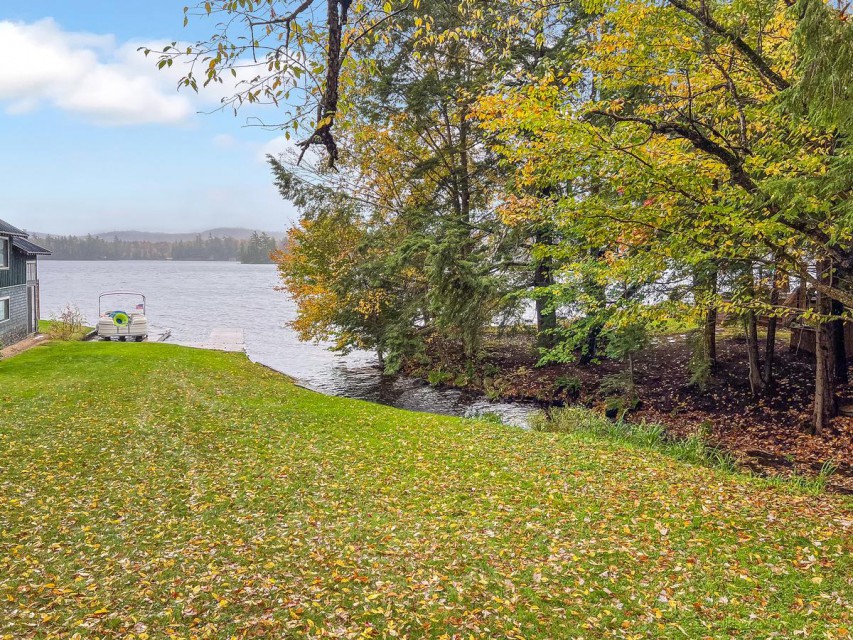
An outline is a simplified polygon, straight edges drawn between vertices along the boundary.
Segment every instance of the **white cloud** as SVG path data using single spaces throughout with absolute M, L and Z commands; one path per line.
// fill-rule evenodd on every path
M 46 105 L 82 115 L 99 124 L 113 126 L 154 123 L 173 124 L 184 122 L 196 111 L 191 93 L 178 93 L 176 87 L 179 70 L 175 68 L 164 73 L 156 69 L 155 60 L 145 58 L 132 43 L 118 45 L 113 36 L 66 32 L 51 18 L 28 24 L 0 20 L 0 103 L 5 103 L 8 114 L 19 114 Z
M 246 141 L 229 134 L 217 134 L 211 140 L 213 147 L 220 150 L 232 152 L 238 152 L 260 164 L 266 165 L 268 154 L 276 158 L 284 155 L 293 159 L 297 158 L 300 151 L 293 137 L 289 141 L 284 134 L 277 135 L 264 142 Z
M 213 137 L 213 144 L 216 148 L 221 149 L 233 149 L 239 146 L 237 139 L 233 136 L 229 134 L 220 134 Z
M 284 135 L 280 135 L 259 146 L 256 157 L 266 164 L 268 154 L 276 158 L 282 155 L 292 155 L 298 151 L 297 145 L 293 137 L 289 141 Z

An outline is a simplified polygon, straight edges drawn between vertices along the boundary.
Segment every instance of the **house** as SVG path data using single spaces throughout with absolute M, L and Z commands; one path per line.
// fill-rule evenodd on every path
M 5 222 L 0 219 L 0 348 L 16 343 L 37 331 L 40 314 L 39 303 L 39 287 L 37 261 L 38 255 L 50 255 L 49 251 L 29 241 L 27 233 Z
M 816 327 L 802 320 L 802 311 L 808 309 L 814 309 L 816 303 L 814 290 L 799 286 L 788 294 L 783 303 L 783 307 L 788 307 L 794 311 L 783 318 L 783 326 L 790 328 L 790 351 L 797 353 L 803 352 L 814 355 L 816 350 Z M 853 322 L 845 321 L 843 325 L 843 339 L 847 360 L 853 362 Z

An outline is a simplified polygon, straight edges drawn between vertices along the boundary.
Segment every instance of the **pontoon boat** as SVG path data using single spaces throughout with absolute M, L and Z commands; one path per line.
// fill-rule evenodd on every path
M 127 291 L 114 291 L 101 294 L 99 298 L 99 319 L 97 325 L 97 336 L 103 340 L 110 340 L 116 338 L 122 341 L 131 340 L 140 342 L 148 337 L 148 322 L 145 314 L 146 310 L 146 298 L 142 293 Z M 136 304 L 134 309 L 129 311 L 111 306 L 113 310 L 105 310 L 105 298 L 109 299 L 118 296 L 129 296 L 141 298 L 141 302 Z

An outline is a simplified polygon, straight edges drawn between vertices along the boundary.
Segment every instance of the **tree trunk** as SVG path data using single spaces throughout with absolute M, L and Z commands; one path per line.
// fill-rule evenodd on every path
M 718 318 L 718 310 L 715 302 L 707 307 L 705 313 L 703 329 L 703 350 L 710 372 L 715 371 L 717 364 L 716 329 Z M 708 269 L 699 279 L 698 285 L 706 289 L 712 296 L 716 296 L 718 288 L 718 269 L 715 263 L 712 268 Z
M 760 395 L 764 391 L 764 386 L 761 374 L 759 348 L 756 317 L 754 311 L 748 311 L 744 319 L 747 346 L 748 362 L 748 375 L 751 391 L 754 396 Z
M 716 327 L 718 318 L 718 311 L 716 306 L 711 306 L 706 311 L 703 332 L 703 347 L 709 367 L 712 372 L 717 368 Z
M 771 314 L 768 321 L 765 349 L 765 355 L 764 366 L 762 372 L 762 381 L 764 385 L 768 387 L 772 385 L 773 381 L 773 370 L 775 355 L 775 349 L 777 325 L 777 317 Z M 779 302 L 779 296 L 781 280 L 779 270 L 775 268 L 769 299 L 771 307 L 776 307 Z
M 598 346 L 598 338 L 600 335 L 603 328 L 600 323 L 595 323 L 588 331 L 583 350 L 578 362 L 583 365 L 588 365 L 594 360 L 597 354 Z
M 539 294 L 535 301 L 537 328 L 537 346 L 546 349 L 552 349 L 556 343 L 555 331 L 557 327 L 556 309 L 550 306 L 552 301 Z M 550 266 L 538 262 L 534 276 L 534 287 L 541 288 L 549 286 L 553 284 Z
M 535 303 L 537 327 L 537 346 L 544 349 L 552 349 L 556 343 L 556 337 L 555 332 L 557 325 L 556 309 L 552 307 L 553 301 L 552 296 L 539 294 L 535 299 Z M 533 284 L 534 289 L 543 289 L 554 284 L 553 267 L 553 257 L 545 256 L 536 261 L 535 266 Z M 553 235 L 546 230 L 536 230 L 535 237 L 536 244 L 550 246 L 554 244 Z
M 579 360 L 580 364 L 586 365 L 591 363 L 595 359 L 598 349 L 598 339 L 603 329 L 603 323 L 600 321 L 596 321 L 589 327 L 582 352 Z M 582 284 L 584 291 L 588 296 L 596 301 L 597 305 L 596 311 L 600 311 L 604 309 L 606 305 L 606 288 L 590 278 L 585 278 Z M 604 255 L 604 251 L 600 249 L 590 249 L 590 256 L 596 259 L 601 259 Z
M 833 353 L 835 378 L 837 384 L 847 384 L 849 381 L 848 368 L 848 362 L 846 353 L 845 330 L 845 320 L 837 320 L 832 323 Z M 832 315 L 839 316 L 843 315 L 844 309 L 843 304 L 833 299 L 831 308 L 832 310 Z
M 694 268 L 692 277 L 695 296 L 694 303 L 703 310 L 699 324 L 699 334 L 700 340 L 697 344 L 690 340 L 691 352 L 690 368 L 692 373 L 691 382 L 702 389 L 712 380 L 717 364 L 716 327 L 718 319 L 718 312 L 716 296 L 717 292 L 718 274 L 718 265 L 711 260 L 698 265 Z
M 775 350 L 777 323 L 777 317 L 770 317 L 768 320 L 767 333 L 765 347 L 765 357 L 762 372 L 762 383 L 769 388 L 773 383 L 773 368 L 775 357 Z
M 819 326 L 816 331 L 816 363 L 814 409 L 811 433 L 818 435 L 822 434 L 829 422 L 838 413 L 835 398 L 835 376 L 832 337 L 833 332 L 827 322 Z
M 821 322 L 816 329 L 815 343 L 816 364 L 814 406 L 811 434 L 819 435 L 823 433 L 832 418 L 837 415 L 837 404 L 835 398 L 835 384 L 834 339 L 831 323 Z M 816 311 L 822 315 L 829 315 L 832 310 L 832 299 L 817 290 L 816 295 Z M 818 264 L 818 277 L 822 280 L 830 281 L 831 265 L 823 261 Z

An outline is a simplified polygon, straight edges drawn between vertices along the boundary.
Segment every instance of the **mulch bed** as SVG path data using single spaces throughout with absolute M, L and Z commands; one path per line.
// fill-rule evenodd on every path
M 643 404 L 633 419 L 643 418 L 664 424 L 674 436 L 685 436 L 701 428 L 707 430 L 709 442 L 735 454 L 743 464 L 759 472 L 816 474 L 828 460 L 838 467 L 830 482 L 834 487 L 853 491 L 853 417 L 838 417 L 821 437 L 808 434 L 808 426 L 812 412 L 814 363 L 811 354 L 796 354 L 780 341 L 777 345 L 774 387 L 761 398 L 754 398 L 748 385 L 745 339 L 729 338 L 718 343 L 718 367 L 713 385 L 702 391 L 688 384 L 687 362 L 689 354 L 684 340 L 651 350 L 643 359 L 643 368 L 638 376 Z M 840 390 L 840 396 L 850 396 L 850 385 Z

